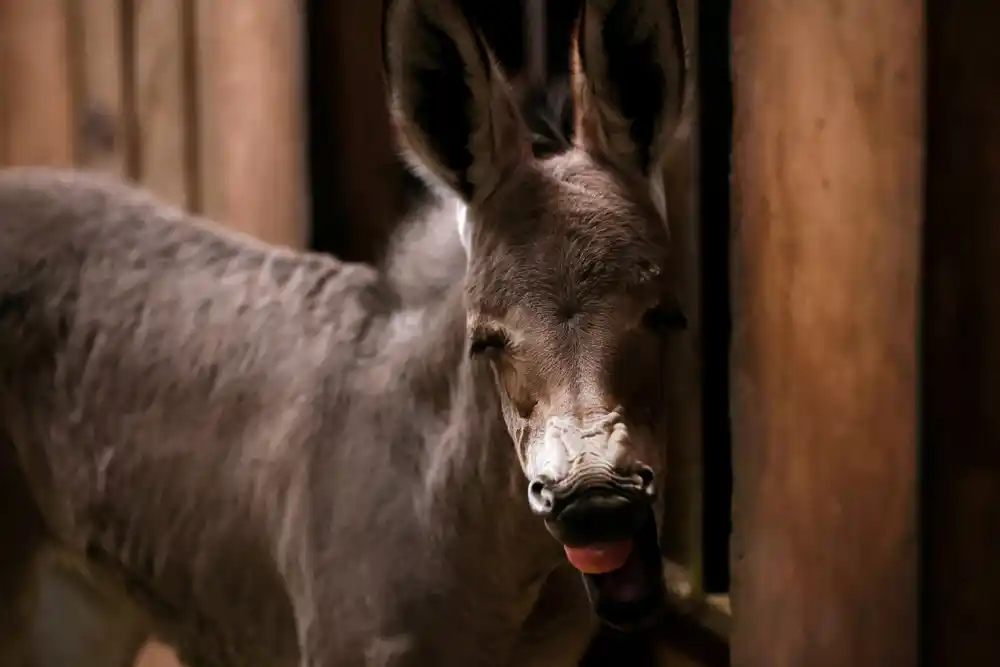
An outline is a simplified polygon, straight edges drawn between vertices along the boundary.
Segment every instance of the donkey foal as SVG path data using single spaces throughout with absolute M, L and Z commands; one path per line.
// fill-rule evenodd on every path
M 575 84 L 581 116 L 573 146 L 553 157 L 533 158 L 524 121 L 487 49 L 451 1 L 395 0 L 385 13 L 386 69 L 393 118 L 408 158 L 458 216 L 467 262 L 445 295 L 405 309 L 393 282 L 370 267 L 267 246 L 194 219 L 134 188 L 91 174 L 25 169 L 0 174 L 0 528 L 10 546 L 0 552 L 0 664 L 24 667 L 35 661 L 26 629 L 33 602 L 28 575 L 47 549 L 82 565 L 99 587 L 134 601 L 154 631 L 193 666 L 575 666 L 599 620 L 628 629 L 654 621 L 664 597 L 653 496 L 664 470 L 663 361 L 668 330 L 683 323 L 668 279 L 669 241 L 656 168 L 679 117 L 683 68 L 673 9 L 664 0 L 592 0 L 580 20 Z

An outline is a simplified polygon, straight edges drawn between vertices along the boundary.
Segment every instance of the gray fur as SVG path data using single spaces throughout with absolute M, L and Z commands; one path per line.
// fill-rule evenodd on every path
M 577 664 L 596 625 L 578 576 L 526 501 L 526 472 L 561 447 L 581 447 L 584 460 L 626 456 L 663 473 L 663 342 L 643 329 L 642 313 L 668 296 L 669 235 L 649 195 L 649 183 L 600 163 L 586 144 L 544 160 L 490 139 L 475 117 L 493 102 L 515 115 L 504 88 L 484 76 L 463 79 L 490 90 L 472 90 L 471 127 L 483 147 L 470 178 L 453 175 L 446 155 L 432 163 L 438 183 L 471 183 L 470 215 L 468 262 L 453 224 L 440 241 L 440 273 L 417 273 L 433 224 L 402 245 L 387 270 L 271 247 L 171 208 L 138 189 L 95 174 L 27 168 L 0 171 L 0 532 L 17 540 L 0 552 L 0 630 L 0 665 L 38 667 L 27 629 L 35 603 L 30 576 L 46 554 L 54 554 L 88 575 L 101 591 L 135 605 L 154 634 L 175 647 L 190 666 L 567 666 Z M 471 38 L 448 1 L 400 0 L 387 29 L 391 40 L 425 29 L 421 11 L 446 27 L 469 55 Z M 440 143 L 408 112 L 406 91 L 420 91 L 417 79 L 396 90 L 394 115 L 405 145 L 432 157 Z M 486 325 L 507 328 L 517 345 L 506 359 L 470 359 L 468 338 Z M 509 115 L 498 121 L 510 139 L 520 142 L 522 123 Z M 587 443 L 553 438 L 556 421 L 563 433 L 587 433 Z M 618 0 L 641 12 L 646 0 Z
M 331 664 L 362 664 L 360 656 L 403 645 L 416 664 L 448 664 L 447 651 L 488 660 L 511 651 L 509 626 L 524 620 L 556 558 L 556 545 L 528 514 L 512 449 L 485 443 L 505 437 L 491 388 L 464 365 L 464 329 L 459 290 L 424 312 L 418 328 L 375 271 L 319 255 L 290 253 L 206 225 L 107 178 L 85 174 L 24 169 L 0 175 L 0 428 L 3 466 L 22 470 L 33 496 L 9 500 L 25 512 L 36 503 L 46 530 L 40 541 L 89 557 L 101 585 L 119 587 L 146 607 L 156 631 L 194 665 L 295 664 L 304 656 L 346 656 Z M 521 511 L 484 519 L 504 496 Z M 500 562 L 484 554 L 524 551 L 524 562 Z M 428 632 L 426 624 L 449 629 L 447 637 Z M 460 445 L 471 438 L 485 442 L 473 451 Z M 479 551 L 482 560 L 457 557 Z

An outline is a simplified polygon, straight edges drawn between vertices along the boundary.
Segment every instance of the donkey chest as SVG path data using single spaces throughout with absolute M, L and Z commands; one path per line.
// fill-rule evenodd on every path
M 481 595 L 473 604 L 467 590 L 457 593 L 454 599 L 428 597 L 422 605 L 418 601 L 398 623 L 382 626 L 384 631 L 366 641 L 362 663 L 368 667 L 406 667 L 432 664 L 441 667 L 476 665 L 483 667 L 577 667 L 596 629 L 596 622 L 576 573 L 558 571 L 545 583 L 526 618 L 509 604 L 498 603 L 498 598 Z
M 516 633 L 503 637 L 489 631 L 479 632 L 466 632 L 454 627 L 448 637 L 426 643 L 417 636 L 406 634 L 381 635 L 367 642 L 357 663 L 370 667 L 414 667 L 431 664 L 441 667 L 462 667 L 473 664 L 483 667 L 577 667 L 594 633 L 594 625 L 586 619 L 561 617 L 556 623 L 551 619 L 543 633 L 539 633 L 537 628 L 525 628 L 524 632 Z M 428 649 L 432 644 L 438 645 L 438 650 Z
M 597 620 L 592 611 L 578 573 L 567 567 L 561 567 L 552 574 L 542 589 L 535 605 L 518 635 L 510 667 L 577 667 L 597 628 Z

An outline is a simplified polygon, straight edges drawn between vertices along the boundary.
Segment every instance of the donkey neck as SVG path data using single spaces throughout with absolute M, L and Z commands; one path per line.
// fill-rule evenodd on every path
M 540 521 L 530 513 L 526 498 L 526 480 L 501 411 L 493 372 L 486 361 L 471 359 L 467 352 L 466 317 L 461 286 L 455 286 L 441 305 L 440 329 L 428 328 L 425 335 L 428 346 L 441 345 L 442 357 L 425 368 L 430 377 L 450 377 L 447 402 L 442 413 L 444 430 L 440 437 L 426 442 L 426 480 L 431 509 L 443 500 L 448 507 L 476 502 L 493 519 L 483 524 L 494 530 L 507 527 L 514 532 L 514 539 L 523 547 L 525 536 L 538 535 L 546 546 L 555 546 Z
M 462 282 L 459 278 L 439 302 L 393 316 L 387 329 L 386 352 L 390 357 L 383 369 L 386 381 L 395 385 L 391 392 L 413 407 L 411 417 L 424 434 L 413 470 L 417 470 L 415 507 L 418 521 L 459 558 L 476 558 L 472 554 L 496 553 L 496 561 L 491 567 L 505 570 L 496 574 L 517 579 L 522 588 L 534 579 L 542 580 L 558 561 L 558 547 L 538 518 L 530 514 L 526 498 L 526 481 L 501 413 L 492 370 L 484 363 L 468 357 Z M 397 438 L 389 447 L 407 448 L 413 442 Z M 404 460 L 408 452 L 396 451 L 395 455 Z

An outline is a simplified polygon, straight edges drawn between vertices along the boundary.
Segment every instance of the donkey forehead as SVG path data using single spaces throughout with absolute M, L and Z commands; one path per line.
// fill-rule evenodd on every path
M 470 264 L 469 291 L 474 300 L 488 299 L 493 301 L 543 292 L 557 302 L 573 299 L 595 299 L 646 283 L 664 274 L 669 252 L 669 236 L 666 225 L 644 193 L 629 191 L 626 185 L 585 162 L 557 159 L 541 165 L 537 171 L 524 177 L 498 196 L 482 213 L 482 225 Z
M 509 245 L 538 244 L 551 252 L 565 252 L 565 247 L 584 240 L 596 253 L 607 252 L 614 254 L 623 248 L 652 255 L 664 252 L 668 241 L 666 225 L 658 213 L 648 190 L 649 182 L 632 182 L 595 164 L 583 151 L 573 150 L 521 170 L 503 185 L 482 212 L 487 236 Z

